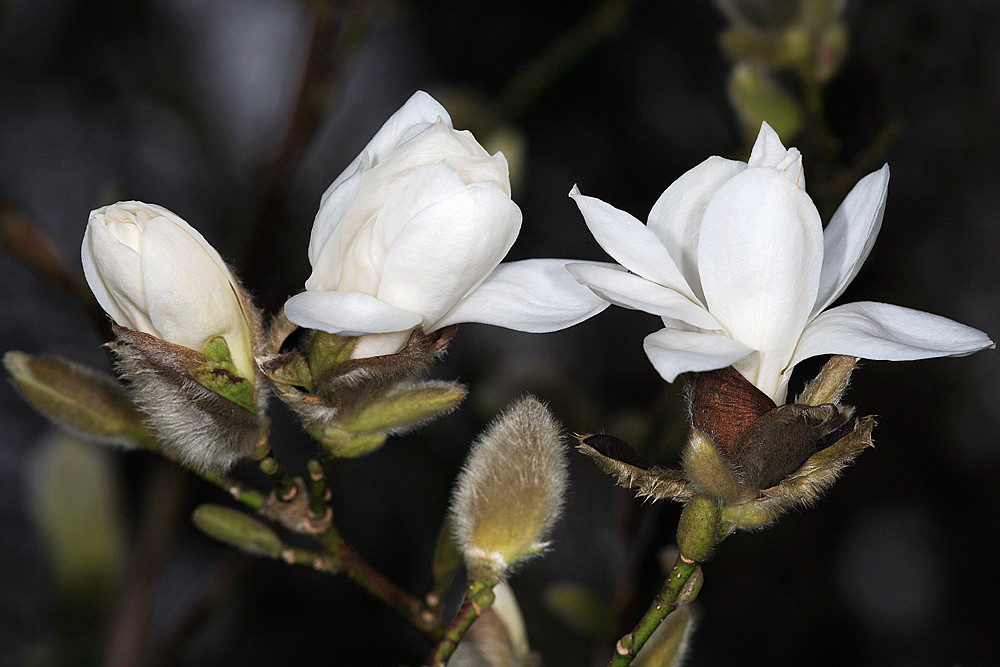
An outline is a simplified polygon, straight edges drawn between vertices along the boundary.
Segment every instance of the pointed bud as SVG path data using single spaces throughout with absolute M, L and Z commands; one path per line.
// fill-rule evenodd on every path
M 224 506 L 212 504 L 202 504 L 193 512 L 192 521 L 201 531 L 213 538 L 252 554 L 279 558 L 284 546 L 279 536 L 268 526 L 243 512 Z
M 560 426 L 541 402 L 527 395 L 498 417 L 473 445 L 453 494 L 451 512 L 457 540 L 472 579 L 496 577 L 515 561 L 542 551 L 547 545 L 547 537 L 560 512 L 568 483 L 567 464 Z
M 11 382 L 31 405 L 51 420 L 83 438 L 101 443 L 132 447 L 155 447 L 155 440 L 143 423 L 144 417 L 127 396 L 123 388 L 114 378 L 87 367 L 54 357 L 38 357 L 12 350 L 4 355 L 4 363 L 11 376 Z
M 118 326 L 151 335 L 164 341 L 203 353 L 212 338 L 221 337 L 225 340 L 238 375 L 251 380 L 256 373 L 253 350 L 262 342 L 260 317 L 222 258 L 200 233 L 178 216 L 159 206 L 129 200 L 93 211 L 84 235 L 81 256 L 86 279 L 97 300 Z
M 419 382 L 408 388 L 398 390 L 366 406 L 356 415 L 344 421 L 344 428 L 354 433 L 384 433 L 399 434 L 410 430 L 430 420 L 444 415 L 454 410 L 467 394 L 467 389 L 458 383 L 438 381 Z

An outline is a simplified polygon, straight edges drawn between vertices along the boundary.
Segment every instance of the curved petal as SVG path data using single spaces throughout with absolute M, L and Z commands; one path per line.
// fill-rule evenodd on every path
M 230 273 L 214 249 L 210 255 L 198 240 L 188 233 L 181 232 L 173 222 L 161 216 L 147 222 L 144 227 L 141 263 L 141 277 L 150 320 L 164 339 L 199 351 L 209 337 L 225 334 L 242 334 L 234 338 L 249 345 L 246 319 Z M 231 349 L 235 341 L 226 336 L 235 360 L 241 354 L 245 359 L 247 351 Z
M 146 303 L 142 292 L 140 256 L 136 251 L 118 241 L 102 220 L 95 221 L 93 215 L 85 231 L 81 254 L 81 258 L 86 281 L 100 305 L 117 324 L 160 337 L 146 314 Z
M 680 331 L 671 329 L 663 329 L 644 338 L 643 348 L 654 367 L 667 382 L 673 382 L 679 374 L 691 371 L 695 372 L 713 370 L 731 365 L 754 351 L 722 334 Z
M 764 121 L 763 123 L 748 160 L 748 166 L 770 168 L 782 173 L 798 187 L 803 190 L 805 189 L 805 180 L 800 152 L 795 147 L 786 149 L 775 131 Z
M 943 317 L 894 305 L 874 302 L 854 302 L 823 312 L 811 322 L 804 332 L 792 360 L 792 365 L 811 357 L 823 354 L 844 354 L 868 359 L 898 361 L 950 356 L 963 356 L 995 346 L 985 333 Z
M 319 212 L 314 223 L 309 245 L 309 258 L 314 264 L 330 235 L 351 205 L 361 185 L 361 173 L 371 164 L 377 162 L 400 143 L 407 140 L 441 120 L 451 128 L 451 120 L 446 110 L 426 92 L 417 91 L 388 119 L 356 158 L 347 166 L 322 195 Z
M 663 317 L 684 322 L 700 329 L 713 330 L 722 330 L 721 326 L 711 314 L 700 305 L 672 289 L 668 288 L 626 271 L 616 265 L 604 264 L 574 263 L 566 266 L 570 273 L 579 281 L 586 285 L 603 299 L 620 306 L 646 312 Z
M 285 316 L 294 323 L 302 327 L 321 330 L 346 336 L 359 336 L 369 334 L 409 331 L 421 323 L 421 315 L 394 307 L 369 295 L 351 291 L 328 291 L 324 292 L 302 292 L 288 299 L 284 306 Z
M 869 174 L 855 185 L 838 208 L 824 232 L 824 255 L 818 295 L 812 314 L 816 315 L 824 310 L 839 297 L 857 274 L 872 249 L 882 224 L 889 180 L 889 167 L 887 163 L 879 171 Z
M 636 218 L 598 199 L 582 195 L 575 185 L 569 195 L 577 204 L 589 229 L 603 249 L 624 267 L 636 274 L 666 287 L 672 288 L 694 300 L 697 299 L 668 251 L 656 234 Z
M 706 210 L 699 242 L 699 266 L 708 309 L 725 328 L 731 337 L 760 352 L 759 377 L 750 379 L 758 387 L 771 382 L 765 376 L 777 377 L 787 364 L 815 303 L 822 260 L 822 229 L 818 212 L 809 197 L 782 173 L 770 169 L 750 168 L 731 179 L 718 190 Z
M 440 321 L 468 293 L 482 282 L 500 262 L 514 242 L 520 227 L 521 215 L 519 208 L 494 182 L 474 184 L 425 208 L 410 219 L 387 252 L 377 294 L 378 298 L 396 307 L 422 314 L 424 326 Z
M 532 259 L 500 264 L 479 287 L 471 292 L 439 322 L 432 326 L 431 330 L 463 322 L 479 322 L 534 333 L 545 333 L 573 326 L 604 310 L 609 304 L 585 286 L 578 283 L 566 269 L 567 259 Z
M 648 228 L 653 231 L 665 246 L 693 291 L 701 299 L 702 291 L 697 266 L 698 235 L 706 207 L 717 189 L 734 176 L 747 168 L 746 163 L 713 156 L 683 174 L 664 191 L 653 206 L 648 217 Z

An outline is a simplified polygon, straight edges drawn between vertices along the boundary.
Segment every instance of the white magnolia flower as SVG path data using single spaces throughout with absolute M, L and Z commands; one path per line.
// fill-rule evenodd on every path
M 366 147 L 325 192 L 313 227 L 308 252 L 313 271 L 304 291 L 285 302 L 285 315 L 297 325 L 349 336 L 365 336 L 354 349 L 355 358 L 398 352 L 416 326 L 428 332 L 459 322 L 482 322 L 530 332 L 554 331 L 575 324 L 602 310 L 608 304 L 580 285 L 564 270 L 565 260 L 544 259 L 499 264 L 516 239 L 521 223 L 521 212 L 511 199 L 507 162 L 500 152 L 490 157 L 469 132 L 454 130 L 446 110 L 429 95 L 418 91 L 385 124 Z
M 873 246 L 883 218 L 889 175 L 888 165 L 862 179 L 847 196 L 824 231 L 817 210 L 805 190 L 801 156 L 796 148 L 785 149 L 775 132 L 765 122 L 747 163 L 713 156 L 678 178 L 661 196 L 651 210 L 647 224 L 597 199 L 571 192 L 596 240 L 622 267 L 574 264 L 567 267 L 579 280 L 612 303 L 662 316 L 665 328 L 645 338 L 644 349 L 657 370 L 667 382 L 688 371 L 706 371 L 731 365 L 781 405 L 793 367 L 806 358 L 824 354 L 841 354 L 879 360 L 908 360 L 944 356 L 963 356 L 994 345 L 986 334 L 942 317 L 888 304 L 861 301 L 828 309 L 856 275 Z
M 236 368 L 245 377 L 253 377 L 255 367 L 246 312 L 235 279 L 218 253 L 199 233 L 180 217 L 161 207 L 128 200 L 92 211 L 84 237 L 81 256 L 85 277 L 98 302 L 118 325 L 154 336 L 172 343 L 202 352 L 210 339 L 220 335 L 226 340 Z

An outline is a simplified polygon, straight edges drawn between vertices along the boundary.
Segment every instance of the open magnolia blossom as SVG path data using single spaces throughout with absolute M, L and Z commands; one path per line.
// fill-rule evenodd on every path
M 577 282 L 564 270 L 567 260 L 541 259 L 499 264 L 516 239 L 521 223 L 521 211 L 511 199 L 508 166 L 502 154 L 489 155 L 468 132 L 455 131 L 446 110 L 427 93 L 417 92 L 388 121 L 324 194 L 312 231 L 308 254 L 313 270 L 304 291 L 285 302 L 286 318 L 301 326 L 348 336 L 365 336 L 352 351 L 355 358 L 397 353 L 417 326 L 428 332 L 459 322 L 479 322 L 532 332 L 548 332 L 571 326 L 602 310 L 607 304 Z
M 845 199 L 824 231 L 815 204 L 806 193 L 801 156 L 796 148 L 785 149 L 776 133 L 764 123 L 747 163 L 712 156 L 674 181 L 652 207 L 647 225 L 602 201 L 581 194 L 575 187 L 571 192 L 597 242 L 622 266 L 568 265 L 569 272 L 609 302 L 661 316 L 666 327 L 644 339 L 644 349 L 657 371 L 669 382 L 684 372 L 713 370 L 731 365 L 780 405 L 784 402 L 793 366 L 805 359 L 822 354 L 840 354 L 879 360 L 910 360 L 943 356 L 963 356 L 994 345 L 986 334 L 942 317 L 888 304 L 861 301 L 828 309 L 856 275 L 873 246 L 883 218 L 889 177 L 888 165 L 860 180 Z
M 253 377 L 256 370 L 247 316 L 240 289 L 225 262 L 201 234 L 177 215 L 164 208 L 135 201 L 126 201 L 92 211 L 84 236 L 81 255 L 85 277 L 100 305 L 119 326 L 154 336 L 162 340 L 202 352 L 211 339 L 220 336 L 226 341 L 236 369 L 245 377 Z

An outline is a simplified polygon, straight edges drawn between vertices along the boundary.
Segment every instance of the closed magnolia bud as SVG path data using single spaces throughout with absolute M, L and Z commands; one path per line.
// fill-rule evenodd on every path
M 547 537 L 561 510 L 568 482 L 567 464 L 560 426 L 541 402 L 527 395 L 500 415 L 473 445 L 453 495 L 451 511 L 456 539 L 472 578 L 497 576 L 516 560 L 542 551 L 547 545 Z
M 245 378 L 253 378 L 255 367 L 249 319 L 252 309 L 229 269 L 216 250 L 187 222 L 164 208 L 135 201 L 126 201 L 92 211 L 84 237 L 81 257 L 86 280 L 101 306 L 119 326 L 151 335 L 164 341 L 202 352 L 213 338 L 222 337 L 227 345 L 237 372 Z

